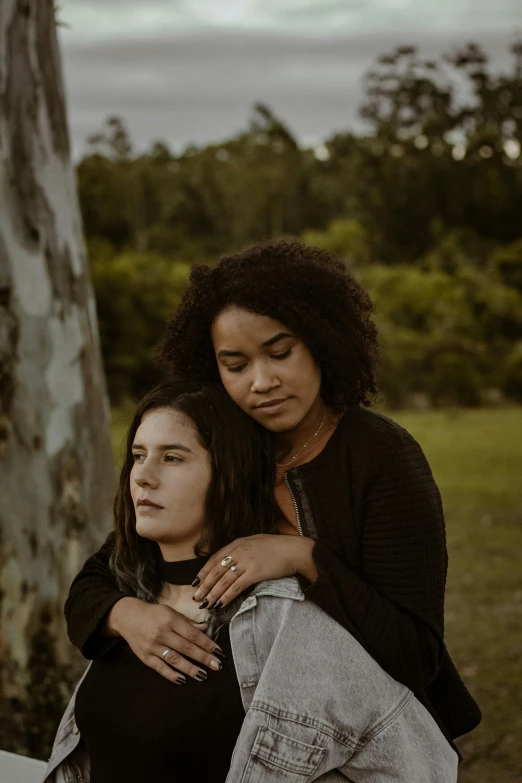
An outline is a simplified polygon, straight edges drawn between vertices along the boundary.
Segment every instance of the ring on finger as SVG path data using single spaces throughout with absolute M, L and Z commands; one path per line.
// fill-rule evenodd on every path
M 166 662 L 166 655 L 171 651 L 170 648 L 167 648 L 162 654 L 161 656 L 164 661 Z
M 234 560 L 232 556 L 226 556 L 221 562 L 221 566 L 226 567 L 230 566 L 230 565 L 234 564 Z
M 230 571 L 237 572 L 237 567 L 238 566 L 235 565 L 231 566 Z

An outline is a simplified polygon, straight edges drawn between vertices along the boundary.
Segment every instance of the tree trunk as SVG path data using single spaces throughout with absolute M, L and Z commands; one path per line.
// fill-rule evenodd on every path
M 107 395 L 100 354 L 95 306 L 83 240 L 73 165 L 70 160 L 69 141 L 52 0 L 0 0 L 0 563 L 0 748 L 41 757 L 46 755 L 62 709 L 80 667 L 80 659 L 66 638 L 62 608 L 70 583 L 85 557 L 94 550 L 110 526 L 110 505 L 114 485 Z

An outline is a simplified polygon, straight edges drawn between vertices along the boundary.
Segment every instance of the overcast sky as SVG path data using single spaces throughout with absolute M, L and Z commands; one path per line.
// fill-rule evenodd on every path
M 377 56 L 399 44 L 416 44 L 425 54 L 435 55 L 472 39 L 482 44 L 499 70 L 509 64 L 509 46 L 522 31 L 522 0 L 293 0 L 59 0 L 59 19 L 68 26 L 60 29 L 72 137 L 76 157 L 84 151 L 86 137 L 99 130 L 106 116 L 117 114 L 126 120 L 136 147 L 144 148 L 157 139 L 166 140 L 177 152 L 190 143 L 216 142 L 246 127 L 253 102 L 264 102 L 272 107 L 304 144 L 316 144 L 336 131 L 361 128 L 357 113 L 362 93 L 362 78 Z

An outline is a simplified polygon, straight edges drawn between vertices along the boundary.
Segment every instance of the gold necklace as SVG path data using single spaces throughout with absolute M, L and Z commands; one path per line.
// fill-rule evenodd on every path
M 327 415 L 326 411 L 319 427 L 314 434 L 291 458 L 289 462 L 283 463 L 279 463 L 284 466 L 291 465 L 297 458 L 312 442 L 320 432 L 325 422 Z

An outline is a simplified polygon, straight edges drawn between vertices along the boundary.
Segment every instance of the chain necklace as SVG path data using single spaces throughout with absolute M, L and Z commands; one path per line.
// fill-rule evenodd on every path
M 327 413 L 326 411 L 319 427 L 311 438 L 292 456 L 289 462 L 283 463 L 279 463 L 284 466 L 291 465 L 297 458 L 312 442 L 321 431 L 326 420 Z

